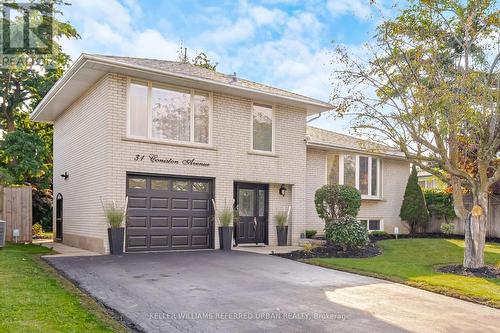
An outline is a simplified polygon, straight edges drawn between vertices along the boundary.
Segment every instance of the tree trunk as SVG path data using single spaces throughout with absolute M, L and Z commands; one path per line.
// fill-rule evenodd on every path
M 466 218 L 465 225 L 465 245 L 463 266 L 466 268 L 473 269 L 484 267 L 484 251 L 487 226 L 488 192 L 479 193 L 479 194 L 474 199 L 474 206 L 470 215 Z

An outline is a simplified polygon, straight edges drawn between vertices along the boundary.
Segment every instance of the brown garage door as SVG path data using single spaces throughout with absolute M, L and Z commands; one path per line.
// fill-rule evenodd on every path
M 168 177 L 137 175 L 127 175 L 127 194 L 129 198 L 127 219 L 126 240 L 126 246 L 127 252 L 140 251 L 159 251 L 185 249 L 197 249 L 210 248 L 212 240 L 211 206 L 212 192 L 212 181 L 208 179 Z

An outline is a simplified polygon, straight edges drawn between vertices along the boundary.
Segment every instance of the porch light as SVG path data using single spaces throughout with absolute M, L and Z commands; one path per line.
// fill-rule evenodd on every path
M 66 173 L 59 175 L 62 177 L 66 180 L 67 180 L 69 176 L 68 172 L 64 172 Z
M 284 197 L 286 192 L 286 188 L 284 184 L 281 184 L 280 188 L 279 189 L 279 194 L 283 196 Z

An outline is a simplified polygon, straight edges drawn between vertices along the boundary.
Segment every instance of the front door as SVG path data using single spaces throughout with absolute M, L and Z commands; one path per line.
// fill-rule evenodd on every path
M 235 228 L 235 238 L 236 244 L 253 243 L 268 243 L 268 184 L 243 183 L 235 183 L 235 201 L 238 214 L 238 219 Z

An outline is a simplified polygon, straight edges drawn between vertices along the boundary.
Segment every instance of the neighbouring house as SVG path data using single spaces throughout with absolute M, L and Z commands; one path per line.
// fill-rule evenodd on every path
M 421 188 L 424 189 L 435 189 L 444 190 L 447 186 L 447 185 L 435 176 L 428 172 L 427 171 L 419 170 L 418 173 L 418 182 Z
M 314 210 L 314 191 L 322 185 L 335 182 L 356 185 L 364 196 L 359 218 L 371 229 L 392 232 L 397 225 L 403 233 L 405 229 L 398 216 L 410 166 L 397 151 L 351 137 L 306 126 L 307 117 L 331 110 L 332 104 L 185 63 L 158 60 L 82 54 L 38 105 L 32 115 L 32 120 L 54 123 L 54 158 L 55 238 L 67 244 L 103 253 L 108 253 L 107 227 L 100 199 L 123 202 L 128 195 L 126 252 L 218 248 L 218 236 L 214 219 L 213 198 L 219 208 L 236 206 L 239 211 L 239 221 L 235 229 L 235 240 L 238 244 L 259 243 L 275 245 L 277 241 L 274 214 L 290 210 L 288 243 L 296 245 L 306 229 L 324 229 Z

